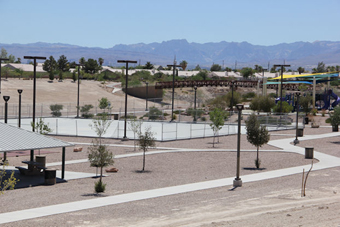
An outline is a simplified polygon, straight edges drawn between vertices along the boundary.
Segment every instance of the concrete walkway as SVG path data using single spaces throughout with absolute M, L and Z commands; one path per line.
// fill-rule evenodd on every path
M 177 194 L 192 192 L 200 190 L 205 190 L 220 187 L 230 186 L 233 185 L 234 176 L 229 178 L 226 178 L 208 181 L 194 183 L 143 191 L 99 198 L 48 206 L 11 212 L 0 214 L 0 224 L 8 223 L 12 222 L 58 214 L 72 212 L 105 206 L 130 202 Z M 301 173 L 303 169 L 309 169 L 310 165 L 294 167 L 241 176 L 243 183 L 253 182 L 297 174 Z M 340 158 L 314 151 L 314 157 L 320 161 L 315 164 L 312 171 L 330 168 L 340 166 Z M 295 138 L 290 138 L 286 139 L 283 139 L 271 141 L 268 143 L 283 150 L 271 151 L 273 152 L 292 152 L 304 155 L 305 149 L 294 145 L 290 144 Z M 330 133 L 319 135 L 309 135 L 299 138 L 299 140 L 308 140 L 340 136 L 340 132 L 335 133 Z M 168 152 L 181 152 L 178 150 L 169 150 Z M 183 151 L 189 151 L 192 149 L 180 149 Z

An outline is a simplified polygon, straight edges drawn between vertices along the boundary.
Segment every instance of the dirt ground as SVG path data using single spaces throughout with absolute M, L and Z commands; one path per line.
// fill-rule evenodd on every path
M 312 172 L 308 180 L 305 197 L 301 197 L 301 174 L 248 183 L 239 188 L 223 187 L 150 199 L 43 217 L 5 224 L 2 226 L 162 226 L 202 226 L 206 227 L 239 226 L 340 226 L 340 166 Z M 87 178 L 69 181 L 51 186 L 29 184 L 23 180 L 18 188 L 0 196 L 0 213 L 84 200 L 158 188 L 235 176 L 236 148 L 236 135 L 222 136 L 219 143 L 212 147 L 212 138 L 197 139 L 165 142 L 157 142 L 156 148 L 151 150 L 167 151 L 167 148 L 209 149 L 207 151 L 177 152 L 146 155 L 146 173 L 140 173 L 142 162 L 141 156 L 121 158 L 115 159 L 114 167 L 119 169 L 118 173 L 108 173 L 103 180 L 107 185 L 107 191 L 100 195 L 95 194 L 93 187 L 98 178 Z M 281 152 L 278 148 L 266 144 L 261 148 L 260 155 L 263 169 L 257 170 L 253 167 L 257 149 L 247 142 L 246 135 L 241 135 L 241 150 L 250 150 L 242 152 L 241 167 L 241 175 L 245 175 L 296 166 L 308 165 L 311 161 L 298 154 Z M 37 80 L 38 102 L 51 103 L 69 98 L 74 103 L 76 96 L 76 85 L 70 81 L 59 83 L 55 81 L 52 85 L 45 80 Z M 315 150 L 340 158 L 339 145 L 339 136 L 329 138 L 301 141 L 298 147 L 313 146 Z M 98 82 L 84 81 L 82 98 L 94 102 L 103 97 L 109 96 L 111 100 L 119 100 L 122 94 L 111 95 L 111 91 L 106 91 Z M 66 160 L 79 160 L 87 158 L 87 148 L 92 142 L 92 138 L 68 137 L 57 137 L 56 138 L 71 142 L 83 147 L 83 152 L 74 153 L 72 148 L 66 148 Z M 18 95 L 15 87 L 24 88 L 24 94 L 31 92 L 32 81 L 25 82 L 8 80 L 2 83 L 2 95 L 11 95 L 11 101 L 16 102 Z M 134 140 L 127 141 L 104 139 L 116 156 L 141 152 L 133 148 Z M 312 128 L 308 124 L 304 131 L 305 135 L 331 133 L 331 128 L 324 120 L 328 117 L 316 116 L 315 120 L 320 124 L 321 128 Z M 90 166 L 88 162 L 66 165 L 66 170 L 91 173 L 95 173 L 96 169 Z M 48 163 L 61 161 L 61 149 L 48 149 L 45 155 Z M 295 130 L 271 132 L 271 140 L 290 138 L 294 139 Z M 21 165 L 21 161 L 29 159 L 27 155 L 9 156 L 9 163 L 14 166 Z M 144 108 L 145 100 L 136 99 L 135 104 Z M 28 94 L 24 101 L 30 104 L 32 100 Z

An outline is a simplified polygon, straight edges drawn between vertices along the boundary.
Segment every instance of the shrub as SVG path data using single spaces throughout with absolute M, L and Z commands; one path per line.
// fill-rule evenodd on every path
M 293 106 L 289 105 L 289 103 L 285 101 L 283 101 L 282 104 L 282 113 L 288 113 L 292 111 L 293 110 Z M 280 105 L 281 101 L 279 101 L 275 107 L 274 105 L 273 111 L 276 113 L 280 113 L 281 103 Z
M 256 96 L 255 92 L 249 92 L 247 93 L 242 95 L 243 100 L 246 101 L 247 99 L 251 99 L 255 97 L 256 97 Z
M 107 185 L 102 182 L 102 181 L 99 181 L 95 182 L 95 189 L 96 193 L 100 193 L 105 191 L 106 186 Z
M 206 121 L 207 120 L 206 117 L 202 116 L 204 117 L 201 117 L 202 122 L 203 121 Z
M 63 109 L 63 105 L 57 104 L 53 104 L 55 105 L 50 105 L 50 110 L 52 111 L 51 113 L 53 117 L 60 117 L 62 115 L 60 111 Z
M 200 118 L 204 113 L 205 112 L 201 109 L 196 109 L 196 110 L 192 108 L 188 108 L 186 111 L 188 115 L 193 116 L 191 117 L 195 117 L 195 114 L 197 118 Z
M 93 107 L 93 105 L 91 104 L 87 104 L 81 107 L 80 108 L 80 112 L 82 113 L 82 117 L 87 118 L 92 118 L 93 116 L 94 115 L 90 113 L 90 111 Z
M 156 120 L 160 119 L 163 115 L 162 116 L 162 111 L 160 110 L 156 107 L 150 107 L 149 109 L 149 113 L 147 115 L 149 118 L 149 120 Z

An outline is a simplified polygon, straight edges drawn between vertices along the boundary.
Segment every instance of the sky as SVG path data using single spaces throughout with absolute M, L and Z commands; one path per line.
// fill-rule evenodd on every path
M 23 44 L 39 42 L 72 44 L 80 46 L 109 48 L 119 44 L 130 44 L 160 42 L 176 39 L 185 39 L 189 42 L 203 43 L 224 41 L 229 42 L 248 42 L 252 44 L 269 46 L 281 43 L 291 43 L 299 41 L 311 42 L 318 41 L 340 41 L 339 16 L 340 0 L 283 0 L 279 1 L 273 0 L 167 0 L 66 0 L 47 1 L 43 0 L 0 0 L 0 43 L 7 44 L 18 43 Z

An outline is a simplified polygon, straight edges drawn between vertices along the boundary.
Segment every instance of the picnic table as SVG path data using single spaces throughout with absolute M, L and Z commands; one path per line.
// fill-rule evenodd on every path
M 43 171 L 47 168 L 43 166 L 41 162 L 31 161 L 23 161 L 21 162 L 28 165 L 28 168 L 21 167 L 17 167 L 15 168 L 19 169 L 20 173 L 24 175 L 39 175 L 43 174 Z

